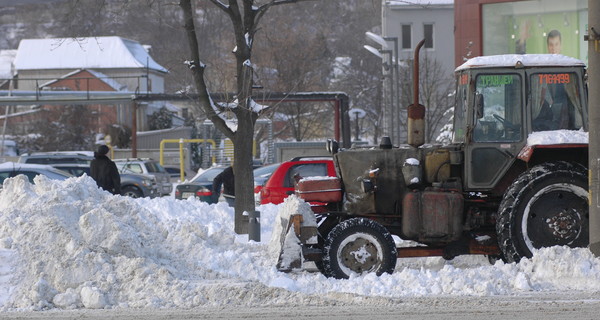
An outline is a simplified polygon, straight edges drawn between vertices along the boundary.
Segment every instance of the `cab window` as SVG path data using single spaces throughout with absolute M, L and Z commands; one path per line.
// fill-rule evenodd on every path
M 468 96 L 468 88 L 469 78 L 467 73 L 458 75 L 457 82 L 455 107 L 453 121 L 453 132 L 452 141 L 455 143 L 465 142 L 465 131 L 466 127 L 465 120 L 465 116 L 467 112 L 467 108 L 468 104 L 467 100 Z
M 473 140 L 477 142 L 501 142 L 520 141 L 522 137 L 522 121 L 521 80 L 519 74 L 479 74 L 476 79 L 475 97 L 474 101 L 475 117 L 474 121 Z
M 530 106 L 533 131 L 538 131 L 559 130 L 563 129 L 570 130 L 578 130 L 583 127 L 583 109 L 579 89 L 579 83 L 575 73 L 539 73 L 531 75 L 530 98 Z

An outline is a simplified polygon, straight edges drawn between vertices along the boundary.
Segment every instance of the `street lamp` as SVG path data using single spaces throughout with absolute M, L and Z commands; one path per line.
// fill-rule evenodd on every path
M 355 121 L 355 141 L 360 141 L 359 133 L 360 133 L 359 119 L 363 118 L 366 116 L 366 112 L 362 109 L 358 108 L 353 108 L 349 110 L 348 109 L 349 116 L 350 114 L 350 119 Z
M 391 123 L 392 124 L 391 131 L 391 139 L 398 144 L 400 144 L 400 135 L 399 128 L 401 121 L 400 110 L 401 108 L 400 103 L 399 72 L 398 68 L 399 64 L 398 39 L 397 37 L 385 37 L 369 32 L 364 33 L 368 38 L 381 45 L 382 49 L 390 53 L 391 62 L 389 67 L 392 67 L 392 76 L 390 94 L 391 94 L 390 113 L 392 118 Z M 393 50 L 388 50 L 388 41 L 392 41 L 394 45 Z M 394 103 L 398 107 L 394 110 Z M 394 134 L 396 130 L 399 134 Z M 397 136 L 397 140 L 393 138 Z M 399 124 L 394 126 L 394 123 Z M 391 57 L 393 53 L 393 59 Z M 380 59 L 381 55 L 379 55 Z
M 384 60 L 383 54 L 388 54 L 388 61 L 383 63 L 384 70 L 392 69 L 389 75 L 384 74 L 389 80 L 389 100 L 388 108 L 386 108 L 388 112 L 384 111 L 384 115 L 389 112 L 389 117 L 387 117 L 386 122 L 389 127 L 388 134 L 392 141 L 396 141 L 395 136 L 396 119 L 395 112 L 396 108 L 394 107 L 395 103 L 395 97 L 394 90 L 396 78 L 394 75 L 397 74 L 397 69 L 396 64 L 393 57 L 393 51 L 384 49 L 385 50 L 380 50 L 375 48 L 368 45 L 364 45 L 364 48 L 378 57 Z M 398 101 L 398 110 L 399 108 L 399 99 Z

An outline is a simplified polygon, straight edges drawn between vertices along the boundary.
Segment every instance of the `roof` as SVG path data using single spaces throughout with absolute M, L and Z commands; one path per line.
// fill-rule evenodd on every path
M 469 59 L 454 71 L 459 71 L 472 68 L 497 67 L 515 67 L 518 62 L 522 63 L 524 67 L 531 66 L 585 66 L 584 62 L 578 59 L 558 54 L 508 54 L 504 55 L 481 56 Z
M 25 39 L 20 42 L 14 62 L 16 70 L 68 69 L 113 69 L 132 68 L 139 69 L 147 67 L 151 70 L 167 73 L 167 69 L 156 63 L 140 43 L 116 36 L 106 37 L 72 38 Z

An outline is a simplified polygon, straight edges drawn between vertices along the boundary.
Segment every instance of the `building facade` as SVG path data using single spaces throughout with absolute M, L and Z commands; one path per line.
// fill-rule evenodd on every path
M 411 0 L 407 1 L 391 0 L 384 0 L 382 4 L 382 36 L 387 41 L 396 61 L 394 64 L 398 69 L 397 83 L 388 94 L 395 94 L 399 95 L 396 103 L 386 116 L 396 118 L 392 123 L 387 123 L 393 134 L 393 143 L 406 143 L 406 107 L 414 101 L 413 94 L 413 74 L 412 70 L 415 50 L 420 40 L 425 40 L 420 52 L 420 72 L 421 80 L 426 79 L 427 83 L 422 81 L 420 86 L 419 103 L 426 106 L 426 142 L 434 142 L 437 134 L 448 118 L 439 115 L 451 106 L 451 101 L 447 97 L 451 89 L 448 84 L 453 81 L 454 61 L 454 0 Z

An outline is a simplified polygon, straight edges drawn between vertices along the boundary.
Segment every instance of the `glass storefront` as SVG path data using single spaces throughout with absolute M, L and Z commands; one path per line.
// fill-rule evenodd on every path
M 532 0 L 525 1 L 489 4 L 483 5 L 482 10 L 483 44 L 483 55 L 489 55 L 515 53 L 559 53 L 580 59 L 587 63 L 587 44 L 583 39 L 587 29 L 588 14 L 587 5 L 587 0 Z

